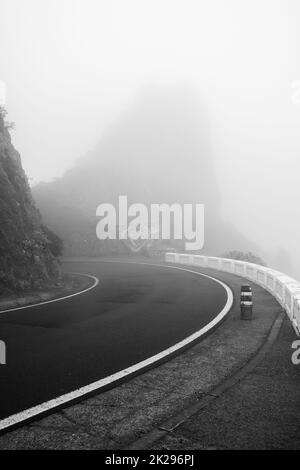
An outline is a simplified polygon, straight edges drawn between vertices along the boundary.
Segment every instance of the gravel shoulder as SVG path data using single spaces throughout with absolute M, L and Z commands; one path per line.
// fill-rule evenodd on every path
M 152 449 L 201 450 L 213 449 L 262 450 L 300 450 L 300 365 L 294 365 L 291 360 L 291 344 L 297 338 L 288 318 L 286 316 L 277 339 L 260 364 L 243 379 L 216 399 L 210 402 L 208 406 L 191 417 L 171 433 L 166 434 L 154 443 Z
M 32 305 L 38 303 L 56 299 L 79 292 L 91 286 L 93 282 L 91 278 L 78 274 L 64 273 L 60 281 L 56 286 L 46 289 L 32 290 L 28 290 L 21 293 L 13 293 L 0 296 L 0 312 L 11 309 Z

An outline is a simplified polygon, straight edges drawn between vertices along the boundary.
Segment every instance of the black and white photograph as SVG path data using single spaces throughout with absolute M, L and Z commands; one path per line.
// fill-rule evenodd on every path
M 99 451 L 99 463 L 105 467 L 146 468 L 165 465 L 201 469 L 206 451 L 231 451 L 300 451 L 300 245 L 300 0 L 0 0 L 0 451 Z

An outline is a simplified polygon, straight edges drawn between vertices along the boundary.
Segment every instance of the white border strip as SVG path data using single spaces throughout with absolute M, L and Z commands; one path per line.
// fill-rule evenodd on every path
M 232 307 L 233 301 L 233 294 L 231 289 L 223 282 L 211 276 L 203 274 L 193 270 L 184 268 L 167 265 L 140 263 L 135 264 L 146 264 L 150 266 L 156 266 L 180 270 L 211 279 L 221 285 L 227 291 L 227 300 L 225 305 L 219 314 L 209 323 L 200 330 L 181 341 L 157 354 L 126 369 L 120 371 L 90 384 L 46 402 L 10 416 L 0 421 L 0 430 L 3 430 L 53 409 L 104 387 L 146 367 L 159 361 L 169 355 L 181 349 L 187 345 L 198 339 L 219 323 L 225 317 Z
M 66 299 L 71 298 L 89 291 L 90 290 L 96 287 L 99 283 L 99 279 L 96 277 L 91 275 L 80 273 L 75 273 L 67 272 L 64 274 L 72 274 L 89 277 L 90 278 L 94 280 L 94 281 L 93 285 L 83 290 L 63 297 L 59 297 L 54 299 L 33 304 L 29 304 L 24 306 L 13 308 L 5 310 L 0 310 L 0 314 L 11 312 L 15 311 L 34 307 L 43 305 L 60 301 Z

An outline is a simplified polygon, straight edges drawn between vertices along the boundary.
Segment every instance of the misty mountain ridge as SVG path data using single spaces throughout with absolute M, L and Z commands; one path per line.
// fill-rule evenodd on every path
M 66 255 L 89 255 L 93 256 L 125 250 L 119 242 L 101 241 L 96 238 L 96 209 L 100 203 L 110 203 L 117 206 L 119 195 L 128 196 L 128 203 L 158 204 L 167 203 L 193 204 L 200 203 L 205 205 L 205 241 L 203 253 L 217 255 L 224 251 L 235 249 L 258 252 L 257 246 L 249 241 L 233 226 L 221 216 L 220 209 L 221 198 L 216 180 L 211 148 L 209 125 L 199 97 L 190 90 L 183 87 L 152 86 L 138 95 L 133 106 L 111 125 L 103 135 L 97 146 L 61 177 L 50 183 L 41 183 L 33 188 L 33 194 L 47 224 L 63 239 Z

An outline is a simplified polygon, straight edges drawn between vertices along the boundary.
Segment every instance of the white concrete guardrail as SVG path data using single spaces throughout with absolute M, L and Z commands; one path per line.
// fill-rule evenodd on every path
M 185 254 L 170 252 L 165 254 L 165 261 L 169 263 L 174 263 L 202 267 L 207 267 L 235 274 L 244 277 L 261 286 L 271 293 L 277 300 L 285 310 L 292 323 L 297 335 L 300 336 L 300 283 L 294 279 L 278 271 L 252 263 L 239 260 L 229 259 L 209 256 Z

